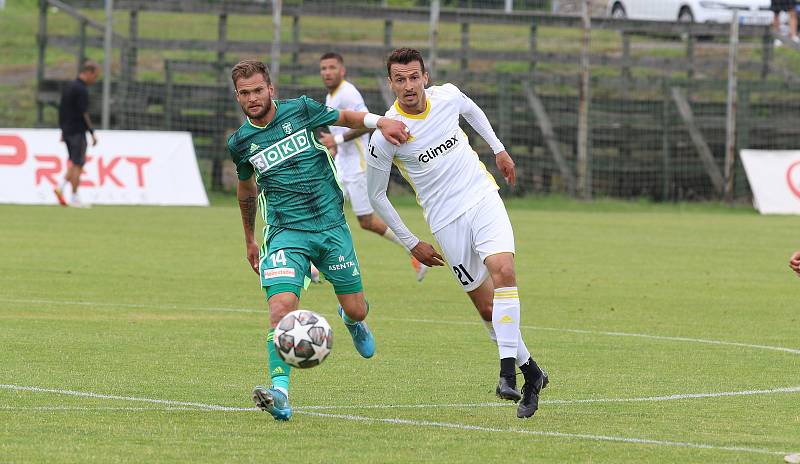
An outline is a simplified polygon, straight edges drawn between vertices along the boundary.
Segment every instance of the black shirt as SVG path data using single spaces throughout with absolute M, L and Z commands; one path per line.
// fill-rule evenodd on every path
M 86 122 L 83 115 L 88 111 L 89 101 L 89 97 L 87 85 L 80 78 L 76 78 L 75 80 L 67 84 L 63 90 L 59 107 L 59 125 L 64 135 L 70 135 L 80 133 L 85 133 L 88 129 Z

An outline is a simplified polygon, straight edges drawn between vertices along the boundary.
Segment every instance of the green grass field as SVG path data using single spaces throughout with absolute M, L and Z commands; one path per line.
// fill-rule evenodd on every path
M 798 338 L 800 281 L 787 269 L 788 254 L 800 245 L 797 217 L 762 217 L 743 209 L 601 202 L 597 204 L 532 199 L 509 202 L 517 237 L 519 287 L 523 304 L 523 334 L 531 351 L 552 378 L 533 419 L 517 420 L 514 405 L 498 403 L 493 394 L 497 373 L 496 350 L 456 281 L 444 268 L 433 269 L 423 283 L 416 283 L 405 255 L 382 239 L 354 229 L 371 309 L 369 320 L 379 344 L 375 359 L 360 359 L 335 314 L 335 300 L 329 283 L 312 287 L 300 304 L 327 316 L 335 331 L 334 351 L 322 367 L 292 373 L 292 401 L 297 413 L 288 424 L 252 409 L 251 387 L 265 382 L 267 314 L 255 274 L 246 266 L 238 208 L 233 197 L 215 197 L 213 208 L 96 207 L 89 210 L 1 205 L 0 217 L 0 461 L 5 462 L 544 462 L 719 462 L 780 463 L 785 452 L 800 451 L 800 342 Z M 406 203 L 400 210 L 413 230 L 426 231 L 418 209 Z

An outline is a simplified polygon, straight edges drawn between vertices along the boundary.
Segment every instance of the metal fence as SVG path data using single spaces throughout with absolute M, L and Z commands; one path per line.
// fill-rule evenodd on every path
M 772 33 L 768 26 L 741 25 L 736 32 L 737 47 L 730 48 L 732 24 L 700 24 L 607 18 L 604 13 L 593 16 L 551 14 L 551 2 L 513 2 L 514 13 L 505 13 L 500 2 L 440 2 L 437 22 L 431 23 L 431 7 L 411 2 L 283 2 L 278 35 L 273 29 L 271 2 L 116 0 L 110 128 L 190 130 L 212 187 L 225 189 L 232 181 L 224 140 L 242 121 L 228 82 L 230 66 L 245 56 L 281 65 L 278 86 L 280 98 L 306 94 L 322 100 L 326 94 L 318 75 L 318 57 L 325 51 L 336 50 L 345 56 L 349 79 L 359 87 L 372 111 L 382 114 L 390 99 L 386 94 L 384 56 L 396 46 L 412 46 L 423 50 L 435 84 L 453 82 L 473 98 L 485 111 L 517 163 L 520 183 L 510 194 L 549 193 L 590 196 L 646 197 L 662 200 L 747 197 L 750 191 L 738 160 L 725 157 L 739 148 L 796 148 L 800 145 L 798 55 L 790 43 L 776 49 L 786 38 Z M 40 1 L 41 74 L 37 86 L 40 125 L 53 126 L 60 86 L 75 70 L 49 57 L 55 54 L 102 59 L 102 2 L 71 2 L 69 6 L 54 0 Z M 494 168 L 488 147 L 467 130 L 488 168 Z M 734 116 L 731 109 L 730 75 L 736 76 Z M 730 71 L 731 51 L 736 51 L 735 73 Z M 485 9 L 447 7 L 472 3 Z M 99 110 L 101 98 L 97 93 L 92 100 Z M 731 145 L 731 123 L 737 129 Z

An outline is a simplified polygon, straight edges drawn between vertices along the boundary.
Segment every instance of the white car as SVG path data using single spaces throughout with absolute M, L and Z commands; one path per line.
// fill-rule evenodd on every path
M 751 25 L 766 25 L 772 22 L 773 14 L 770 8 L 770 0 L 608 0 L 607 14 L 614 18 L 622 18 L 646 20 L 673 21 L 705 23 L 730 23 L 734 10 L 738 10 L 740 23 Z

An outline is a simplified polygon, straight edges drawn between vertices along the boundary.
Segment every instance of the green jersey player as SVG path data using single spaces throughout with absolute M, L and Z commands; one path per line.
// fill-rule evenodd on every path
M 315 140 L 313 130 L 319 126 L 335 125 L 353 128 L 379 128 L 384 136 L 398 144 L 406 141 L 407 129 L 404 123 L 364 112 L 337 111 L 304 96 L 295 99 L 273 100 L 274 90 L 266 66 L 258 61 L 244 60 L 231 69 L 237 100 L 247 117 L 246 121 L 228 140 L 228 147 L 238 175 L 237 195 L 244 229 L 247 259 L 253 271 L 258 273 L 268 301 L 271 328 L 267 335 L 271 388 L 257 386 L 252 393 L 258 407 L 269 412 L 278 420 L 287 420 L 293 415 L 288 400 L 290 367 L 276 353 L 272 339 L 274 329 L 285 314 L 297 309 L 301 290 L 310 270 L 310 262 L 315 264 L 332 284 L 340 304 L 338 311 L 350 333 L 358 352 L 367 359 L 375 353 L 374 339 L 364 321 L 368 311 L 360 276 L 360 269 L 343 211 L 343 194 L 337 182 L 331 158 L 325 147 Z M 255 241 L 255 217 L 259 207 L 266 224 L 261 248 Z

